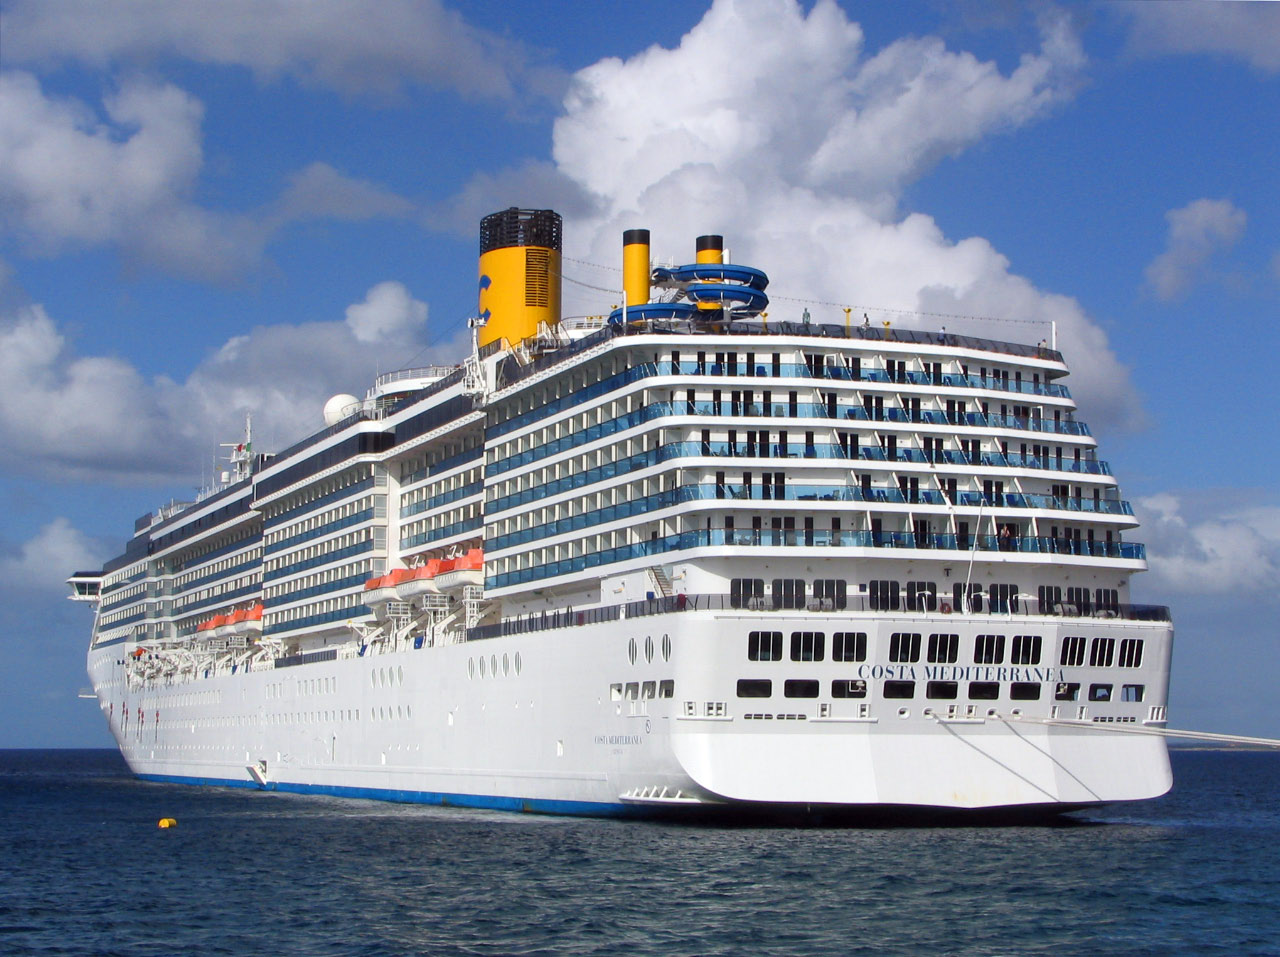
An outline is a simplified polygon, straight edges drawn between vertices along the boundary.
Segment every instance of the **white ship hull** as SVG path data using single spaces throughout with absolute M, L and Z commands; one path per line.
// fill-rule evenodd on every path
M 827 681 L 871 670 L 832 662 L 745 662 L 742 638 L 749 626 L 789 629 L 832 625 L 831 616 L 735 615 L 685 611 L 448 645 L 360 656 L 309 665 L 223 673 L 183 684 L 130 688 L 120 648 L 96 650 L 89 666 L 104 711 L 129 766 L 142 778 L 468 806 L 601 815 L 796 809 L 906 807 L 972 811 L 1034 807 L 1058 810 L 1159 796 L 1172 785 L 1166 747 L 1160 738 L 1102 731 L 1099 720 L 1140 726 L 1151 716 L 1147 704 L 1114 702 L 1096 706 L 1078 726 L 1045 724 L 1060 680 L 1089 681 L 1091 669 L 1019 668 L 1045 680 L 1041 702 L 987 701 L 976 715 L 948 715 L 945 703 L 883 700 L 871 700 L 835 702 L 825 708 L 804 699 L 742 700 L 733 693 L 738 677 L 769 673 L 780 688 L 791 677 Z M 1144 634 L 1151 650 L 1141 678 L 1155 685 L 1168 677 L 1168 626 L 1111 622 L 1107 633 Z M 870 629 L 937 628 L 945 622 L 914 617 L 857 623 Z M 673 681 L 673 698 L 627 698 L 627 686 Z M 964 633 L 990 627 L 992 619 L 949 617 L 944 626 Z M 942 666 L 912 665 L 922 680 Z M 663 636 L 670 636 L 670 660 L 662 660 Z

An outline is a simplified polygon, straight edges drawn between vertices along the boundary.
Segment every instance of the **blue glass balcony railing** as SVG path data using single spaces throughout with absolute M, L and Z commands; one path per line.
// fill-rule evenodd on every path
M 1025 553 L 1051 555 L 1068 555 L 1137 560 L 1145 560 L 1145 545 L 1133 543 L 1095 542 L 1051 538 L 939 535 L 918 536 L 909 532 L 750 529 L 732 530 L 715 528 L 684 532 L 674 535 L 584 554 L 571 558 L 487 576 L 485 588 L 493 589 L 574 574 L 592 567 L 683 550 L 714 546 L 777 547 L 819 547 L 823 546 Z

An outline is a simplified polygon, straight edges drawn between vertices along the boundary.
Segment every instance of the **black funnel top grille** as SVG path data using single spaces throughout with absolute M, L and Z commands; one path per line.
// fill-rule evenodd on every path
M 488 215 L 482 219 L 480 229 L 480 254 L 499 248 L 534 246 L 548 247 L 558 252 L 562 250 L 562 218 L 552 210 L 534 210 L 512 207 L 506 210 Z

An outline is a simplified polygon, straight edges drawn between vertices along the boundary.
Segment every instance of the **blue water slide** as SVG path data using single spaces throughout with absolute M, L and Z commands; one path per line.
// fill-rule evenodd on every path
M 625 321 L 666 320 L 687 320 L 696 318 L 699 311 L 696 305 L 684 301 L 674 303 L 650 303 L 628 306 L 625 311 Z M 608 319 L 609 323 L 620 324 L 624 321 L 623 308 L 619 306 L 611 312 Z
M 653 279 L 659 283 L 672 281 L 684 283 L 690 282 L 731 283 L 738 283 L 756 290 L 763 290 L 768 286 L 768 276 L 760 270 L 750 267 L 736 264 L 716 263 L 695 263 L 672 268 L 659 267 L 654 270 Z
M 697 303 L 713 303 L 721 307 L 734 306 L 738 315 L 756 315 L 768 306 L 769 299 L 763 292 L 748 286 L 724 283 L 694 283 L 689 285 L 685 291 L 687 297 Z

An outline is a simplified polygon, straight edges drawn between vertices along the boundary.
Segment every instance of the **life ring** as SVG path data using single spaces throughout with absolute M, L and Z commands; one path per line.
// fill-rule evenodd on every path
M 940 606 L 941 613 L 946 614 L 952 614 L 952 606 L 947 602 L 943 601 Z

